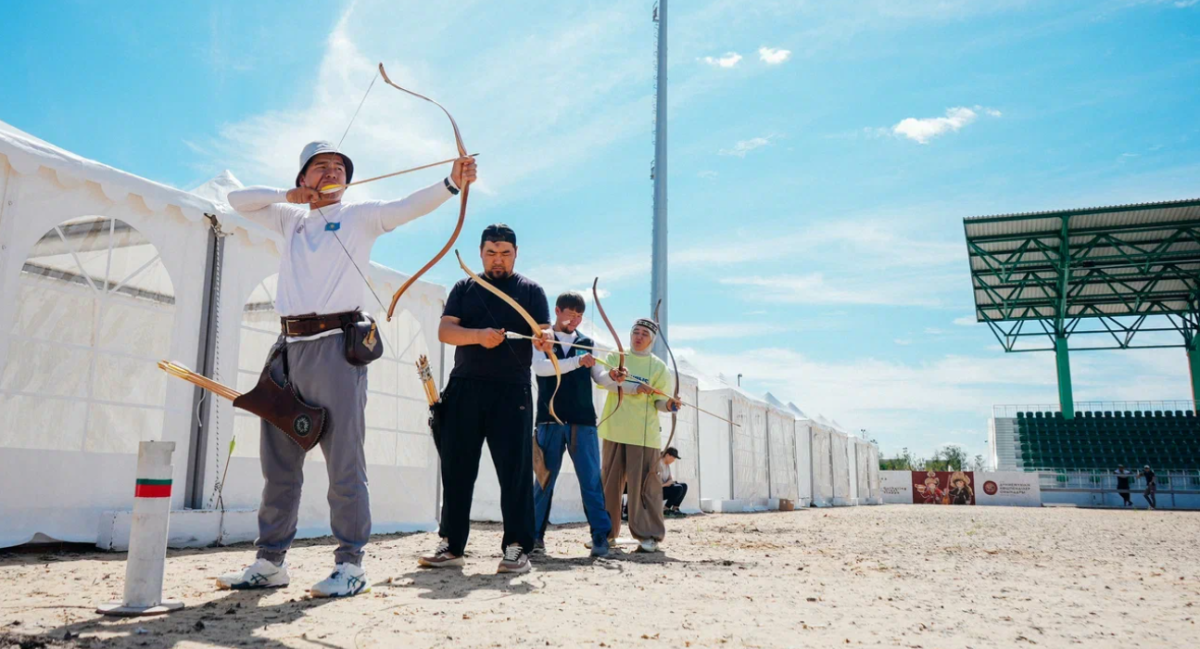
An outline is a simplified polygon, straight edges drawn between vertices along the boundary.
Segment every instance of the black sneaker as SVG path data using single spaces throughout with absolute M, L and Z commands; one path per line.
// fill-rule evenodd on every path
M 536 539 L 531 554 L 545 554 L 545 544 L 543 539 Z
M 503 557 L 497 568 L 497 573 L 523 573 L 528 572 L 531 568 L 528 557 L 523 551 L 519 544 L 512 544 L 505 549 Z

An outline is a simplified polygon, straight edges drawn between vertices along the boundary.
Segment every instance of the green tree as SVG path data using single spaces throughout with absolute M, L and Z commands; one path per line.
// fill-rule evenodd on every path
M 946 471 L 950 471 L 963 470 L 970 467 L 966 450 L 961 445 L 955 444 L 945 444 L 935 453 L 933 462 L 939 466 L 933 470 Z

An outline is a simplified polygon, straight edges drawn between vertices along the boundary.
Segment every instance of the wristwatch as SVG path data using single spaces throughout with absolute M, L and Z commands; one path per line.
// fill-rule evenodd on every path
M 453 195 L 459 194 L 459 189 L 454 186 L 450 181 L 449 177 L 444 178 L 444 184 L 448 191 Z

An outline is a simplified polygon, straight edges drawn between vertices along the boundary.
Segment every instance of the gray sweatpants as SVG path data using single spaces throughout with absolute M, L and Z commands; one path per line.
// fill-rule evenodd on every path
M 319 443 L 326 460 L 329 486 L 327 494 L 332 532 L 339 544 L 335 554 L 335 562 L 360 565 L 371 528 L 368 486 L 364 448 L 367 392 L 367 368 L 354 366 L 345 361 L 342 333 L 320 339 L 286 344 L 289 376 L 303 401 L 328 409 L 326 429 Z M 304 451 L 281 431 L 262 420 L 260 444 L 261 467 L 265 483 L 258 515 L 259 537 L 256 542 L 258 557 L 281 563 L 296 534 L 303 476 Z M 270 361 L 271 376 L 280 383 L 283 378 L 282 358 L 276 357 Z M 269 359 L 283 342 L 282 336 L 273 348 Z

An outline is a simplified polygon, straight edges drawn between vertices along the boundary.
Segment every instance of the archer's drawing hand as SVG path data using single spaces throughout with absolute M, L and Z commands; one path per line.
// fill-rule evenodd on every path
M 642 395 L 647 395 L 654 394 L 654 390 L 650 386 L 643 384 L 639 384 L 637 388 L 637 394 Z
M 288 191 L 286 196 L 287 202 L 295 204 L 313 204 L 322 201 L 322 196 L 317 190 L 305 187 L 298 187 Z
M 491 349 L 496 347 L 502 343 L 505 339 L 505 330 L 501 329 L 488 328 L 477 330 L 479 339 L 478 344 L 487 349 Z
M 579 357 L 579 363 L 580 367 L 586 368 L 590 368 L 595 366 L 596 362 L 595 358 L 590 354 L 585 354 Z
M 468 156 L 457 159 L 454 163 L 451 173 L 451 180 L 460 189 L 464 188 L 467 184 L 475 182 L 477 178 L 477 165 L 474 158 Z
M 617 383 L 623 383 L 629 376 L 628 370 L 624 368 L 610 369 L 609 375 L 612 380 Z
M 540 339 L 536 339 L 532 341 L 533 347 L 539 351 L 549 354 L 553 352 L 553 346 L 554 334 L 548 330 L 544 330 L 539 333 Z

